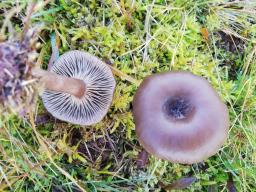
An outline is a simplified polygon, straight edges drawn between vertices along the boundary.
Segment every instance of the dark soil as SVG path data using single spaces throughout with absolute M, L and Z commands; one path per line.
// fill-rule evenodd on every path
M 78 145 L 77 151 L 82 155 L 97 169 L 102 169 L 108 165 L 112 165 L 107 169 L 114 172 L 117 171 L 125 177 L 129 177 L 131 173 L 131 169 L 136 163 L 136 157 L 130 157 L 123 155 L 128 151 L 133 151 L 135 146 L 132 143 L 125 139 L 124 133 L 120 130 L 110 135 L 108 130 L 106 130 L 106 134 L 103 137 L 88 141 L 87 142 L 83 141 L 83 130 L 78 129 L 74 129 L 71 134 L 70 142 L 71 146 Z
M 223 61 L 220 65 L 220 67 L 227 67 L 229 72 L 229 79 L 232 80 L 236 80 L 237 78 L 237 74 L 239 73 L 240 69 L 241 68 L 237 65 L 236 64 L 236 60 L 239 59 L 239 54 L 241 58 L 241 54 L 243 56 L 245 49 L 245 41 L 233 35 L 227 34 L 222 31 L 219 31 L 214 34 L 217 38 L 217 40 L 215 44 L 217 48 L 224 50 L 228 54 L 224 54 L 229 56 L 225 56 Z M 218 55 L 217 57 L 220 57 L 220 59 L 223 59 L 223 56 Z
M 243 53 L 245 48 L 245 42 L 241 39 L 233 35 L 227 34 L 222 31 L 219 31 L 214 34 L 217 36 L 218 40 L 216 41 L 216 45 L 218 48 L 223 49 L 232 53 L 237 53 L 235 52 Z

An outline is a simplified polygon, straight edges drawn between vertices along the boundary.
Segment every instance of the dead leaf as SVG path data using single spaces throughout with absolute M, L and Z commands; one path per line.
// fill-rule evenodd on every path
M 200 30 L 203 37 L 208 43 L 209 41 L 209 33 L 207 29 L 208 28 L 201 28 L 201 30 Z
M 166 190 L 182 189 L 189 187 L 191 184 L 197 181 L 197 178 L 195 177 L 184 177 L 180 179 L 175 181 L 172 183 L 168 185 L 164 185 L 163 183 L 160 183 L 161 187 L 165 189 Z
M 138 168 L 140 169 L 145 167 L 149 160 L 149 156 L 147 152 L 144 150 L 143 150 L 138 154 L 138 158 L 136 162 Z

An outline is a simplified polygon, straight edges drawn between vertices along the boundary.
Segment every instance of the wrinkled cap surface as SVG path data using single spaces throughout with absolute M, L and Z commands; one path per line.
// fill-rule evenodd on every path
M 188 72 L 167 72 L 150 76 L 143 81 L 135 95 L 133 102 L 133 112 L 136 128 L 136 132 L 139 140 L 143 147 L 150 153 L 162 159 L 178 163 L 190 164 L 202 161 L 216 153 L 223 144 L 228 134 L 229 120 L 228 111 L 226 106 L 221 100 L 215 91 L 205 79 Z
M 61 120 L 69 122 L 76 124 L 85 125 L 89 125 L 94 124 L 100 121 L 106 114 L 109 108 L 112 101 L 113 94 L 115 86 L 115 80 L 113 76 L 110 68 L 104 63 L 96 57 L 84 52 L 80 51 L 69 51 L 62 55 L 54 64 L 50 70 L 50 71 L 55 73 L 61 75 L 74 78 L 79 79 L 85 82 L 86 86 L 86 94 L 82 98 L 78 98 L 74 96 L 67 93 L 50 91 L 51 90 L 45 90 L 42 95 L 42 99 L 45 106 L 48 111 L 55 117 Z

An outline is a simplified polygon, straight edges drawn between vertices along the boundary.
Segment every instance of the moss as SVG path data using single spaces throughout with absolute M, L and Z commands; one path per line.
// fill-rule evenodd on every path
M 54 31 L 59 39 L 59 50 L 61 54 L 68 50 L 75 49 L 83 50 L 95 55 L 107 62 L 114 68 L 120 71 L 116 77 L 117 85 L 112 106 L 107 116 L 99 124 L 88 127 L 83 127 L 72 125 L 49 118 L 46 124 L 41 124 L 33 128 L 33 114 L 21 120 L 14 115 L 1 115 L 0 150 L 1 168 L 4 172 L 7 179 L 1 181 L 0 190 L 8 189 L 10 183 L 15 190 L 46 191 L 56 190 L 73 191 L 78 190 L 77 183 L 85 189 L 93 191 L 160 191 L 163 183 L 167 185 L 186 176 L 195 176 L 198 180 L 184 191 L 204 191 L 214 188 L 220 191 L 225 189 L 229 178 L 227 173 L 232 173 L 233 185 L 240 191 L 253 191 L 255 187 L 255 150 L 256 146 L 255 139 L 256 96 L 255 87 L 256 82 L 255 47 L 255 17 L 250 14 L 250 10 L 256 7 L 253 3 L 250 8 L 242 3 L 236 1 L 227 3 L 216 0 L 208 1 L 183 0 L 171 1 L 98 1 L 94 0 L 86 1 L 70 1 L 60 0 L 47 4 L 32 15 L 32 25 L 44 22 L 40 40 L 44 51 L 41 64 L 46 68 L 50 54 L 50 36 Z M 148 75 L 169 70 L 189 70 L 208 79 L 228 105 L 231 119 L 229 138 L 219 153 L 202 163 L 190 166 L 170 163 L 150 156 L 149 163 L 144 167 L 138 168 L 136 164 L 137 156 L 142 149 L 138 142 L 134 131 L 135 127 L 132 116 L 132 99 L 140 81 Z M 26 13 L 24 8 L 11 21 L 20 32 L 22 16 Z M 0 2 L 0 10 L 11 11 L 13 5 L 12 1 Z M 47 113 L 40 103 L 37 116 L 41 117 Z M 72 134 L 76 129 L 80 133 L 74 144 Z M 234 42 L 239 48 L 237 52 L 232 52 L 235 47 L 229 37 L 235 38 Z M 0 11 L 0 18 L 4 19 L 4 12 Z M 221 46 L 228 41 L 230 47 Z M 225 34 L 220 38 L 217 33 Z

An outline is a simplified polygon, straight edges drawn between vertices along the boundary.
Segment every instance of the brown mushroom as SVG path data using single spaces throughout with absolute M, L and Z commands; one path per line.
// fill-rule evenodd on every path
M 49 71 L 45 71 L 41 69 L 33 69 L 34 76 L 39 77 L 43 83 L 45 87 L 42 97 L 43 102 L 46 108 L 52 115 L 58 119 L 76 124 L 85 125 L 90 125 L 99 122 L 106 114 L 111 103 L 115 86 L 115 80 L 110 68 L 104 63 L 96 57 L 84 52 L 75 50 L 77 51 L 68 51 L 59 58 Z
M 229 117 L 227 107 L 221 100 L 215 91 L 205 79 L 188 72 L 178 71 L 176 72 L 167 72 L 154 75 L 148 77 L 143 81 L 134 97 L 133 104 L 133 113 L 135 121 L 137 135 L 140 143 L 148 152 L 162 159 L 168 160 L 172 162 L 190 164 L 202 161 L 215 154 L 223 144 L 227 137 L 229 124 Z

